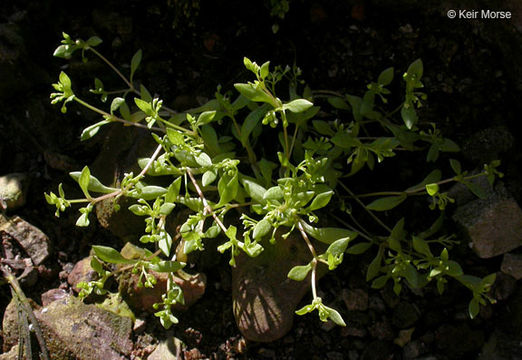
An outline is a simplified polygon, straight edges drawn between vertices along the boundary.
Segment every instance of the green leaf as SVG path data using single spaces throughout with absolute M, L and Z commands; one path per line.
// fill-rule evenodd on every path
M 439 191 L 439 185 L 435 183 L 433 183 L 425 185 L 426 190 L 429 195 L 432 196 L 436 195 Z
M 152 263 L 148 266 L 150 270 L 162 273 L 174 273 L 181 269 L 185 266 L 185 264 L 180 262 L 174 261 L 160 261 L 157 263 Z
M 419 184 L 418 184 L 407 189 L 406 191 L 419 190 L 423 188 L 425 188 L 426 185 L 431 183 L 435 183 L 441 180 L 441 172 L 438 168 L 429 173 Z
M 381 265 L 384 249 L 381 245 L 377 254 L 370 264 L 369 264 L 366 275 L 366 281 L 370 281 L 371 280 L 377 276 L 381 268 Z
M 420 288 L 421 280 L 419 275 L 417 271 L 414 266 L 410 263 L 409 262 L 406 266 L 404 273 L 404 276 L 410 285 L 415 289 Z
M 238 192 L 239 187 L 238 184 L 238 176 L 237 172 L 232 176 L 224 175 L 219 179 L 218 184 L 218 191 L 220 198 L 219 205 L 225 204 L 229 202 L 235 198 Z
M 370 248 L 373 244 L 369 242 L 362 242 L 357 244 L 356 244 L 347 249 L 346 251 L 348 254 L 357 255 L 363 254 L 365 252 Z
M 428 257 L 428 258 L 432 258 L 434 254 L 432 254 L 428 243 L 423 239 L 419 237 L 415 236 L 413 236 L 413 246 L 415 251 Z
M 91 47 L 94 47 L 102 43 L 103 41 L 102 39 L 96 36 L 91 36 L 86 42 L 87 45 Z
M 87 189 L 89 191 L 100 193 L 109 193 L 119 190 L 116 188 L 108 187 L 102 184 L 98 179 L 91 175 L 89 177 Z M 72 172 L 69 174 L 75 181 L 79 182 L 80 180 L 81 175 L 84 171 L 80 172 Z
M 350 110 L 350 107 L 348 103 L 341 98 L 340 97 L 332 96 L 327 98 L 328 103 L 334 107 L 334 108 L 342 110 Z
M 103 120 L 99 122 L 88 127 L 83 130 L 81 135 L 80 138 L 81 142 L 91 138 L 99 131 L 100 127 L 107 124 L 111 122 L 110 120 Z
M 153 185 L 149 185 L 142 188 L 141 187 L 140 198 L 141 198 L 145 200 L 151 200 L 156 198 L 166 193 L 167 191 L 168 190 L 162 187 Z
M 390 196 L 377 199 L 372 202 L 365 207 L 369 210 L 380 211 L 386 211 L 394 208 L 403 202 L 407 197 L 407 193 L 402 193 L 401 195 L 395 196 Z
M 291 269 L 287 275 L 287 277 L 293 280 L 298 281 L 303 281 L 307 276 L 312 267 L 311 263 L 309 263 L 309 264 L 301 266 L 295 266 Z
M 90 171 L 89 169 L 86 165 L 82 170 L 78 179 L 78 183 L 81 189 L 87 198 L 91 198 L 90 197 L 88 190 L 90 179 Z
M 460 147 L 453 141 L 449 139 L 445 138 L 444 138 L 442 143 L 438 145 L 438 149 L 441 151 L 446 152 L 458 152 L 460 151 Z
M 345 229 L 332 227 L 320 228 L 315 228 L 307 224 L 303 221 L 301 223 L 305 232 L 320 241 L 327 244 L 331 244 L 339 239 L 348 238 L 351 242 L 351 240 L 355 239 L 358 234 L 357 232 Z
M 166 130 L 169 141 L 173 144 L 178 146 L 184 144 L 184 137 L 182 133 L 181 132 L 170 127 L 169 126 Z
M 480 310 L 480 306 L 479 301 L 477 297 L 473 297 L 468 306 L 468 312 L 471 319 L 473 319 L 479 314 Z
M 242 144 L 247 144 L 249 136 L 265 115 L 270 108 L 269 104 L 264 104 L 258 107 L 254 110 L 249 113 L 242 125 L 240 131 L 241 131 L 240 140 Z
M 260 239 L 269 233 L 269 232 L 272 228 L 272 226 L 268 220 L 264 218 L 255 225 L 253 232 L 253 238 L 257 240 Z
M 136 259 L 127 259 L 122 256 L 118 251 L 110 247 L 97 245 L 92 245 L 92 249 L 97 257 L 103 261 L 110 263 L 117 264 L 132 264 L 136 262 Z
M 160 238 L 158 242 L 158 246 L 161 251 L 162 251 L 164 255 L 168 257 L 170 255 L 170 251 L 172 246 L 172 239 L 170 235 L 166 231 L 162 231 L 160 234 Z
M 374 279 L 371 285 L 372 288 L 375 289 L 380 289 L 384 287 L 389 279 L 390 279 L 390 276 L 388 275 L 383 275 Z
M 268 76 L 269 72 L 269 66 L 270 62 L 268 61 L 261 65 L 259 75 L 261 79 L 265 79 Z
M 314 128 L 319 134 L 332 137 L 335 133 L 327 122 L 322 120 L 314 120 L 313 119 L 312 124 Z
M 266 192 L 263 197 L 264 200 L 280 200 L 283 198 L 284 194 L 282 189 L 278 186 L 274 186 L 274 187 L 269 188 Z
M 217 111 L 206 111 L 202 113 L 199 116 L 196 124 L 199 126 L 201 126 L 209 123 L 215 118 L 216 112 Z
M 265 188 L 253 180 L 243 177 L 242 176 L 241 181 L 241 182 L 245 190 L 250 197 L 257 202 L 264 204 L 266 202 L 264 198 L 264 194 L 268 191 Z
M 404 218 L 401 218 L 395 225 L 388 239 L 389 245 L 391 249 L 397 252 L 401 252 L 401 243 L 400 245 L 401 240 L 405 237 L 404 226 Z
M 265 186 L 270 186 L 270 185 L 272 181 L 272 174 L 273 170 L 277 168 L 277 164 L 264 158 L 263 158 L 258 162 L 258 166 L 265 181 Z
M 140 86 L 140 91 L 141 99 L 148 103 L 150 103 L 152 100 L 152 96 L 150 93 L 142 83 Z
M 168 188 L 165 197 L 165 201 L 169 203 L 174 202 L 175 202 L 179 194 L 181 185 L 181 177 L 177 177 L 171 184 Z
M 125 102 L 125 99 L 121 97 L 117 97 L 113 99 L 111 103 L 110 110 L 111 115 L 117 110 L 119 109 L 121 105 Z
M 380 74 L 377 81 L 379 84 L 384 86 L 388 85 L 392 82 L 394 75 L 394 69 L 393 67 L 389 67 L 380 73 Z
M 466 181 L 462 183 L 476 196 L 481 199 L 486 199 L 487 197 L 487 193 L 485 189 L 479 185 L 471 181 Z
M 313 200 L 307 210 L 309 211 L 313 211 L 324 207 L 329 203 L 331 198 L 333 194 L 333 191 L 327 191 L 317 195 Z
M 196 162 L 202 167 L 208 167 L 212 166 L 212 161 L 208 155 L 206 153 L 202 152 L 200 154 L 195 157 Z
M 445 273 L 450 276 L 455 277 L 456 277 L 460 276 L 464 274 L 463 271 L 462 267 L 457 262 L 452 260 L 448 260 L 444 265 L 446 266 Z
M 150 102 L 148 102 L 139 98 L 134 98 L 135 103 L 141 111 L 142 110 L 146 115 L 150 116 L 153 115 L 153 110 L 151 105 Z
M 170 202 L 165 202 L 167 203 L 162 204 L 159 211 L 160 215 L 164 215 L 165 216 L 170 214 L 175 207 L 176 206 L 174 203 Z
M 217 177 L 217 171 L 212 169 L 205 172 L 202 177 L 202 184 L 204 187 L 209 185 L 213 183 Z
M 132 81 L 134 74 L 138 68 L 141 62 L 142 58 L 142 50 L 140 49 L 136 51 L 131 60 L 131 66 L 130 77 L 131 81 Z
M 417 59 L 409 65 L 407 72 L 410 75 L 414 75 L 417 81 L 422 77 L 423 73 L 423 63 L 421 59 Z
M 313 104 L 313 103 L 305 99 L 297 99 L 283 105 L 283 110 L 288 110 L 292 112 L 297 113 L 303 112 L 307 110 L 314 105 Z
M 337 310 L 334 309 L 326 306 L 323 307 L 328 311 L 328 318 L 333 321 L 336 325 L 345 327 L 346 325 L 342 317 Z
M 77 220 L 75 225 L 79 227 L 87 227 L 90 223 L 90 222 L 88 218 L 89 213 L 83 213 Z
M 249 84 L 239 83 L 235 83 L 234 86 L 238 92 L 247 98 L 252 101 L 259 102 L 264 102 L 273 105 L 274 98 L 270 95 L 261 89 L 257 88 L 254 84 L 248 83 Z
M 401 116 L 407 128 L 411 130 L 418 120 L 418 117 L 416 112 L 412 104 L 407 104 L 405 103 L 402 107 L 401 112 Z
M 326 253 L 331 254 L 337 258 L 340 258 L 344 253 L 348 245 L 351 240 L 351 238 L 342 238 L 335 241 L 327 248 Z
M 298 315 L 304 315 L 308 313 L 309 313 L 315 309 L 315 308 L 314 304 L 308 304 L 310 305 L 306 305 L 300 309 L 299 309 L 294 312 Z
M 450 159 L 449 162 L 451 167 L 456 174 L 457 175 L 461 174 L 461 165 L 459 161 L 455 159 Z

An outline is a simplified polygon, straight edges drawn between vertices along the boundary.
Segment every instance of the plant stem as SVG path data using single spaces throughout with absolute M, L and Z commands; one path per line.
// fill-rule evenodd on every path
M 131 91 L 135 90 L 133 85 L 116 67 L 107 59 L 92 47 L 88 47 L 87 49 L 91 51 L 103 61 L 121 78 L 127 85 Z
M 315 249 L 312 244 L 303 228 L 302 221 L 304 221 L 300 219 L 297 223 L 298 228 L 310 251 L 313 257 L 312 261 L 311 262 L 312 266 L 311 279 L 311 283 L 313 298 L 315 299 L 317 298 L 316 281 L 316 271 L 317 267 L 318 259 Z

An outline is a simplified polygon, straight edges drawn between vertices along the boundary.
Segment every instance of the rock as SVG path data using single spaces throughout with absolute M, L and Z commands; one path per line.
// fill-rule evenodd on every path
M 379 340 L 375 340 L 368 344 L 367 344 L 361 357 L 361 360 L 390 360 L 394 358 L 393 351 L 393 345 L 391 342 Z
M 67 277 L 67 281 L 71 286 L 76 293 L 80 292 L 80 288 L 77 288 L 77 284 L 81 282 L 88 282 L 92 281 L 96 279 L 97 275 L 96 271 L 92 268 L 90 264 L 92 257 L 88 256 L 75 264 L 72 270 Z
M 398 336 L 394 339 L 394 343 L 399 346 L 404 348 L 406 345 L 410 343 L 412 335 L 415 329 L 416 328 L 412 328 L 408 329 L 400 330 Z
M 27 190 L 29 179 L 27 175 L 22 173 L 12 173 L 0 177 L 0 208 L 5 208 L 9 210 L 13 210 L 21 207 L 25 205 L 27 194 Z
M 109 311 L 119 316 L 131 318 L 133 325 L 136 318 L 134 314 L 127 303 L 123 300 L 119 293 L 109 293 L 105 298 L 103 302 L 99 303 L 96 303 L 96 306 L 107 311 Z
M 271 342 L 284 336 L 292 327 L 295 309 L 310 287 L 309 275 L 304 281 L 294 281 L 287 277 L 289 270 L 295 266 L 307 264 L 311 259 L 311 254 L 304 241 L 296 235 L 292 234 L 286 240 L 279 237 L 275 244 L 263 243 L 264 251 L 258 256 L 252 259 L 242 252 L 236 259 L 238 265 L 232 269 L 232 289 L 234 316 L 240 331 L 246 339 L 259 342 Z
M 2 354 L 0 354 L 0 360 L 17 360 L 18 358 L 18 345 L 14 345 L 9 352 L 6 352 Z
M 381 321 L 379 321 L 374 323 L 368 327 L 369 332 L 371 336 L 379 340 L 393 340 L 395 336 L 391 325 L 388 319 L 386 318 L 385 318 Z
M 522 279 L 522 254 L 514 254 L 508 253 L 504 255 L 503 260 L 501 266 L 501 271 L 506 274 L 511 276 L 517 280 Z
M 181 355 L 185 349 L 185 345 L 182 341 L 175 337 L 171 337 L 170 339 L 161 342 L 156 348 L 147 358 L 147 360 L 174 360 L 181 359 Z
M 402 301 L 394 308 L 392 321 L 393 325 L 400 329 L 405 329 L 410 327 L 417 322 L 419 316 L 419 312 L 413 304 L 405 301 Z
M 368 301 L 368 293 L 361 289 L 354 289 L 350 290 L 346 289 L 343 289 L 341 295 L 344 302 L 348 310 L 353 311 L 366 311 L 368 308 L 369 299 Z
M 457 208 L 453 217 L 456 222 L 462 226 L 472 242 L 472 247 L 479 257 L 484 258 L 489 258 L 503 254 L 512 250 L 522 245 L 522 211 L 515 200 L 511 197 L 503 190 L 499 190 L 486 199 L 477 199 Z
M 501 272 L 496 273 L 496 279 L 493 285 L 493 291 L 495 300 L 506 300 L 512 295 L 515 290 L 516 286 L 516 280 L 512 277 Z
M 65 291 L 65 290 L 57 288 L 53 289 L 51 289 L 47 291 L 41 295 L 42 306 L 47 306 L 51 303 L 55 301 L 65 299 L 63 298 L 67 297 L 71 295 Z
M 166 293 L 168 277 L 168 273 L 158 273 L 151 271 L 150 273 L 156 277 L 157 282 L 153 288 L 149 288 L 144 286 L 138 287 L 139 279 L 139 274 L 131 274 L 127 272 L 119 278 L 119 292 L 132 309 L 138 312 L 144 311 L 149 312 L 153 311 L 152 307 L 154 303 L 158 303 L 162 301 L 161 296 Z M 206 286 L 206 276 L 201 273 L 193 275 L 181 272 L 178 272 L 174 277 L 174 282 L 182 288 L 185 302 L 185 305 L 178 304 L 174 305 L 174 309 L 183 311 L 186 310 L 199 299 L 203 296 Z
M 111 312 L 103 310 L 94 305 L 87 305 L 73 297 L 66 297 L 48 305 L 35 312 L 45 338 L 52 359 L 60 360 L 62 359 L 93 360 L 105 359 L 110 360 L 118 360 L 128 358 L 132 349 L 132 344 L 130 337 L 132 330 L 132 321 L 126 317 L 121 317 Z
M 5 233 L 14 238 L 31 258 L 35 266 L 40 265 L 50 255 L 50 242 L 48 237 L 39 229 L 18 216 L 15 216 L 9 219 L 0 220 L 0 233 Z

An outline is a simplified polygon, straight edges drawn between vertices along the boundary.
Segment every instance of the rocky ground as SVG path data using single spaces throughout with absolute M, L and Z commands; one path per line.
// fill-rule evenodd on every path
M 4 215 L 0 215 L 0 229 L 3 245 L 2 262 L 14 269 L 27 296 L 34 300 L 35 314 L 46 332 L 55 334 L 57 348 L 63 348 L 64 358 L 92 359 L 96 358 L 169 359 L 176 355 L 184 359 L 475 359 L 520 359 L 521 355 L 522 312 L 521 263 L 522 204 L 521 141 L 516 130 L 522 108 L 519 100 L 522 89 L 522 11 L 516 2 L 478 1 L 423 5 L 414 1 L 290 1 L 290 10 L 284 20 L 272 18 L 263 2 L 217 1 L 210 3 L 186 0 L 172 1 L 94 1 L 78 6 L 59 0 L 36 2 L 20 0 L 3 2 L 0 17 L 0 175 L 18 174 L 0 178 L 0 196 L 9 190 L 23 193 L 23 198 Z M 219 83 L 227 90 L 245 74 L 241 71 L 243 55 L 259 62 L 270 60 L 275 64 L 298 64 L 303 70 L 303 78 L 313 88 L 360 94 L 366 83 L 390 65 L 402 70 L 417 57 L 424 61 L 424 85 L 429 100 L 421 115 L 462 146 L 461 160 L 467 169 L 479 169 L 483 163 L 498 158 L 502 160 L 503 182 L 489 193 L 487 200 L 474 200 L 454 190 L 459 202 L 448 212 L 448 228 L 464 241 L 453 252 L 467 272 L 479 275 L 498 272 L 492 295 L 498 303 L 484 307 L 474 321 L 467 317 L 468 290 L 450 282 L 446 295 L 440 297 L 432 287 L 416 293 L 405 289 L 399 299 L 388 286 L 380 291 L 371 289 L 363 279 L 370 256 L 348 257 L 341 267 L 321 280 L 322 297 L 341 311 L 349 326 L 342 328 L 319 322 L 316 316 L 295 317 L 291 331 L 278 340 L 267 343 L 246 341 L 238 330 L 232 311 L 233 283 L 226 260 L 208 260 L 205 295 L 180 316 L 180 323 L 166 332 L 153 316 L 135 311 L 136 320 L 86 304 L 78 303 L 72 297 L 76 263 L 88 256 L 91 244 L 122 244 L 111 232 L 97 225 L 82 230 L 75 227 L 76 215 L 72 210 L 56 219 L 42 196 L 63 181 L 66 192 L 74 193 L 74 184 L 67 174 L 95 162 L 103 148 L 102 140 L 79 143 L 80 131 L 96 119 L 92 114 L 75 109 L 64 116 L 49 103 L 48 95 L 59 71 L 66 66 L 78 89 L 87 89 L 93 77 L 107 75 L 106 69 L 97 63 L 65 62 L 51 56 L 64 31 L 78 37 L 100 36 L 104 41 L 100 49 L 117 64 L 127 64 L 135 50 L 142 47 L 144 56 L 140 77 L 173 108 L 183 110 L 210 98 Z M 16 311 L 6 308 L 12 298 L 8 287 L 3 284 L 0 293 L 0 315 L 5 314 L 2 330 L 0 359 L 12 359 L 15 353 L 11 349 L 18 341 Z M 446 11 L 455 8 L 511 10 L 513 20 L 448 19 Z M 75 341 L 59 330 L 77 324 Z M 94 355 L 87 344 L 97 348 L 102 355 Z M 275 23 L 280 27 L 275 35 L 271 29 Z M 79 322 L 72 316 L 79 316 L 90 321 Z

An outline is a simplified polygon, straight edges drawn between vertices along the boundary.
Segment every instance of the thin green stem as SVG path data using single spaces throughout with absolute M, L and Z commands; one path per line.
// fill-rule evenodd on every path
M 103 61 L 121 78 L 127 85 L 131 91 L 135 90 L 133 85 L 116 67 L 107 59 L 100 53 L 92 47 L 88 47 L 87 49 L 91 51 Z

